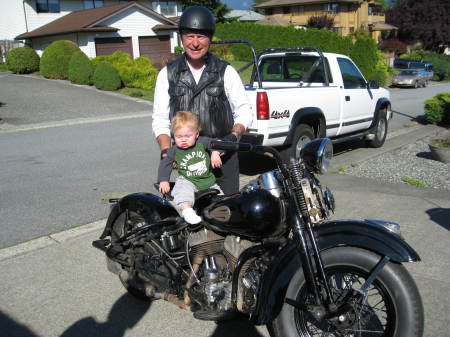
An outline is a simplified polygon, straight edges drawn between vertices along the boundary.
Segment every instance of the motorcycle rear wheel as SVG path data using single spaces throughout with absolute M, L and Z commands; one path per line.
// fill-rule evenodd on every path
M 121 237 L 132 230 L 137 228 L 145 224 L 144 218 L 138 213 L 131 211 L 125 211 L 118 216 L 113 223 L 111 230 L 111 240 L 113 244 L 116 241 Z M 146 295 L 144 282 L 138 277 L 132 268 L 128 270 L 123 267 L 119 275 L 119 279 L 129 294 L 138 299 L 145 301 L 150 301 L 154 299 Z
M 285 303 L 276 319 L 269 326 L 269 330 L 274 337 L 315 337 L 319 336 L 336 337 L 421 337 L 423 333 L 424 321 L 423 305 L 417 288 L 412 278 L 402 265 L 389 262 L 382 270 L 370 287 L 363 302 L 359 301 L 353 304 L 351 309 L 335 318 L 318 321 L 307 312 Z M 337 304 L 346 296 L 356 296 L 356 290 L 361 287 L 381 257 L 369 251 L 352 247 L 339 247 L 323 252 L 322 256 L 328 280 L 335 300 Z M 303 272 L 299 270 L 290 281 L 285 298 L 293 299 L 306 304 L 312 303 L 312 296 L 308 293 Z

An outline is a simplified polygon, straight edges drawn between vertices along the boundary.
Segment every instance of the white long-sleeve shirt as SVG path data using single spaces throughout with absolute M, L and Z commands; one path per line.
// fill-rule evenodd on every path
M 253 117 L 251 106 L 249 102 L 243 85 L 239 75 L 232 66 L 228 65 L 225 70 L 224 75 L 224 87 L 226 96 L 230 104 L 233 114 L 234 124 L 242 124 L 246 129 L 251 125 Z M 153 114 L 153 120 L 152 127 L 155 137 L 164 134 L 171 136 L 170 128 L 171 124 L 169 119 L 170 109 L 170 104 L 169 85 L 167 71 L 167 67 L 163 67 L 157 77 L 154 97 Z M 192 68 L 188 63 L 190 69 L 196 83 L 198 83 L 205 66 L 198 70 Z

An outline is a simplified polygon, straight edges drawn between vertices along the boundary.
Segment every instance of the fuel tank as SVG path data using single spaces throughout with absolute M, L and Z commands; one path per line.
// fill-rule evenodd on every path
M 256 241 L 279 235 L 285 230 L 284 211 L 283 202 L 268 191 L 263 189 L 258 189 L 239 193 L 226 197 L 208 206 L 203 212 L 203 216 L 211 230 L 225 234 L 230 234 Z

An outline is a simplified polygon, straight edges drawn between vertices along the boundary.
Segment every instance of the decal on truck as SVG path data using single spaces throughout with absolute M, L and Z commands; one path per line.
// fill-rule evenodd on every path
M 270 118 L 273 119 L 289 118 L 290 116 L 290 111 L 288 110 L 286 110 L 281 112 L 279 111 L 272 111 Z

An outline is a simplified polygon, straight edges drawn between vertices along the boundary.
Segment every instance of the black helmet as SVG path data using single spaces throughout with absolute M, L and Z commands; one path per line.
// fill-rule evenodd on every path
M 208 33 L 212 36 L 215 31 L 215 18 L 211 11 L 207 8 L 202 6 L 191 6 L 184 11 L 181 16 L 179 23 L 179 31 L 181 35 L 182 30 L 193 30 L 204 31 Z

